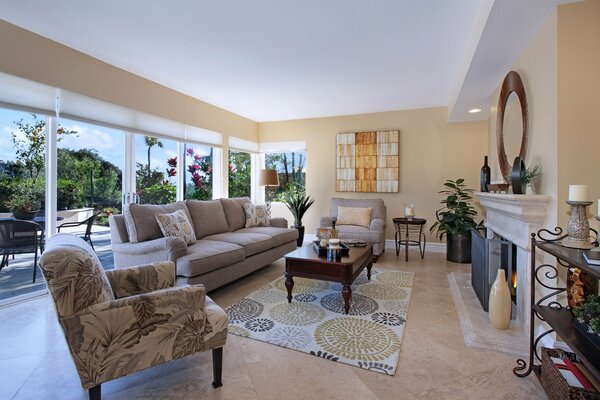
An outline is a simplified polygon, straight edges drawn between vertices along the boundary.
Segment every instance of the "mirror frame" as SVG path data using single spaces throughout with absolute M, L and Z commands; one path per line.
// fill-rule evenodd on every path
M 510 71 L 506 76 L 502 85 L 498 103 L 496 132 L 497 138 L 498 158 L 503 179 L 511 176 L 512 168 L 508 161 L 504 144 L 504 134 L 503 130 L 504 124 L 504 118 L 508 99 L 511 93 L 515 93 L 520 103 L 523 127 L 519 157 L 524 160 L 527 152 L 528 134 L 528 109 L 527 100 L 523 83 L 519 74 L 514 71 Z

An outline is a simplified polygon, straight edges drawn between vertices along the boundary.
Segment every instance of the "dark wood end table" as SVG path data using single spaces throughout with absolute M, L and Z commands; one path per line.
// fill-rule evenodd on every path
M 300 277 L 327 281 L 341 283 L 345 314 L 349 313 L 351 297 L 352 295 L 351 284 L 366 267 L 368 279 L 370 280 L 373 261 L 373 251 L 372 244 L 368 242 L 366 247 L 350 247 L 348 256 L 343 256 L 339 259 L 334 261 L 329 260 L 325 257 L 319 256 L 313 248 L 312 242 L 284 256 L 286 262 L 285 269 L 285 283 L 288 294 L 288 303 L 291 303 L 292 297 L 292 291 L 294 284 L 293 277 Z
M 423 218 L 418 218 L 414 217 L 410 219 L 406 217 L 398 217 L 392 219 L 396 229 L 395 236 L 396 254 L 399 255 L 401 245 L 405 247 L 405 261 L 408 262 L 408 246 L 418 246 L 422 260 L 424 257 L 426 242 L 426 237 L 423 230 L 427 220 Z M 411 236 L 416 237 L 416 239 L 409 239 Z

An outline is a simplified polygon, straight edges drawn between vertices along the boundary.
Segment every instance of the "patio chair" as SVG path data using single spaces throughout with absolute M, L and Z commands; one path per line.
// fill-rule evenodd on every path
M 33 281 L 35 284 L 38 256 L 38 250 L 43 251 L 43 243 L 41 239 L 43 237 L 43 227 L 34 222 L 23 220 L 6 220 L 0 222 L 0 254 L 3 258 L 0 262 L 0 270 L 8 265 L 9 256 L 19 254 L 34 253 L 33 274 Z M 39 232 L 42 232 L 41 237 Z
M 207 296 L 204 285 L 174 286 L 176 274 L 175 265 L 171 260 L 134 267 L 105 271 L 96 254 L 86 242 L 75 235 L 61 233 L 48 238 L 46 250 L 41 258 L 40 265 L 54 303 L 56 312 L 83 388 L 89 390 L 89 400 L 99 400 L 101 396 L 101 384 L 152 367 L 204 351 L 212 350 L 213 372 L 213 387 L 221 387 L 223 347 L 227 341 L 228 315 Z M 189 379 L 195 378 L 190 374 Z
M 84 234 L 82 238 L 89 243 L 93 250 L 95 251 L 93 243 L 91 239 L 92 230 L 93 224 L 98 214 L 94 213 L 91 217 L 81 222 L 67 222 L 62 224 L 58 226 L 57 231 L 60 232 L 61 228 L 71 227 L 75 227 L 83 225 L 86 225 L 86 229 Z

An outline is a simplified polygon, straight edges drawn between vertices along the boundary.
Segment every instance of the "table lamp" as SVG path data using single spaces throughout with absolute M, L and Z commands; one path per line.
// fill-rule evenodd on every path
M 279 186 L 279 182 L 277 170 L 273 169 L 261 169 L 259 174 L 258 185 L 266 187 L 271 186 Z M 265 200 L 267 207 L 267 215 L 270 219 L 271 214 L 270 211 L 270 200 L 267 199 L 266 192 L 265 194 Z

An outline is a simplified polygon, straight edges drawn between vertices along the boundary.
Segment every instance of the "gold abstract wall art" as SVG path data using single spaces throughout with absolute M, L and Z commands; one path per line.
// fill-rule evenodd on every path
M 388 131 L 376 131 L 341 133 L 337 134 L 336 145 L 337 156 L 336 161 L 336 192 L 380 192 L 397 193 L 399 189 L 399 130 L 390 130 Z

